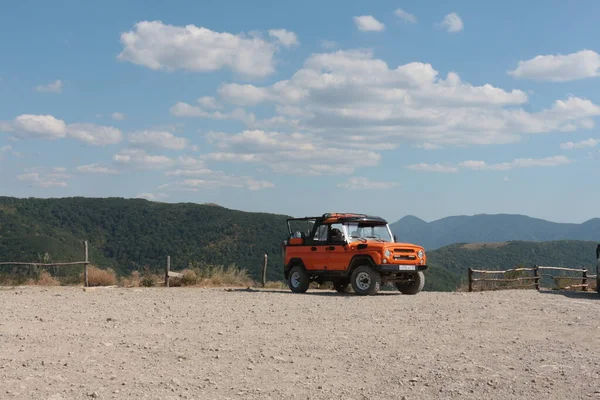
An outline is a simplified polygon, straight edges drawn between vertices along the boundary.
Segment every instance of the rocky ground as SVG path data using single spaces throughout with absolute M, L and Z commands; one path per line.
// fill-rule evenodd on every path
M 595 293 L 567 293 L 520 291 L 465 293 L 423 292 L 415 296 L 387 293 L 371 298 L 317 291 L 298 296 L 285 290 L 258 291 L 187 288 L 115 288 L 88 290 L 70 287 L 21 287 L 0 289 L 0 399 L 423 399 L 454 398 L 477 399 L 575 399 L 600 398 L 600 297 Z

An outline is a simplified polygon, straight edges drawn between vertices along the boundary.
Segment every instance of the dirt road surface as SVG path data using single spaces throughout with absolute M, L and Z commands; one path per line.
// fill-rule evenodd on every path
M 415 296 L 390 293 L 369 297 L 314 291 L 300 295 L 283 290 L 248 292 L 243 289 L 157 288 L 119 288 L 103 289 L 21 287 L 0 289 L 0 399 L 444 399 L 579 399 L 600 398 L 600 297 L 595 293 L 550 293 L 531 291 L 510 291 L 475 293 L 445 293 L 423 292 Z

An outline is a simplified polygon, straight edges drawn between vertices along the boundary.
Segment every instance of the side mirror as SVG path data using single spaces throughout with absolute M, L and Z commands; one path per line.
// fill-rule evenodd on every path
M 397 238 L 395 234 L 394 233 L 393 238 L 395 243 L 397 243 Z

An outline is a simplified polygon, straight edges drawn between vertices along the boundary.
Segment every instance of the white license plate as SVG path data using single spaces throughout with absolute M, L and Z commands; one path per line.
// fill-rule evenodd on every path
M 398 270 L 408 270 L 412 271 L 416 270 L 416 266 L 412 265 L 398 265 Z

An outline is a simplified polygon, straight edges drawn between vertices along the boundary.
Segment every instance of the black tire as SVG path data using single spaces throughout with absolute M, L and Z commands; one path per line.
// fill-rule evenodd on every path
M 290 271 L 288 277 L 288 285 L 290 289 L 293 293 L 304 293 L 308 290 L 310 283 L 309 277 L 306 271 L 303 267 L 299 266 L 294 266 Z
M 354 291 L 357 295 L 373 295 L 379 292 L 381 284 L 381 277 L 379 272 L 374 270 L 369 265 L 361 265 L 354 270 L 351 277 L 351 284 Z
M 418 271 L 411 275 L 411 281 L 407 282 L 396 282 L 395 285 L 400 292 L 404 294 L 413 295 L 419 293 L 423 289 L 425 281 L 424 273 L 422 271 Z
M 335 280 L 332 282 L 335 290 L 339 293 L 349 293 L 350 291 L 350 285 L 348 281 L 344 280 Z

